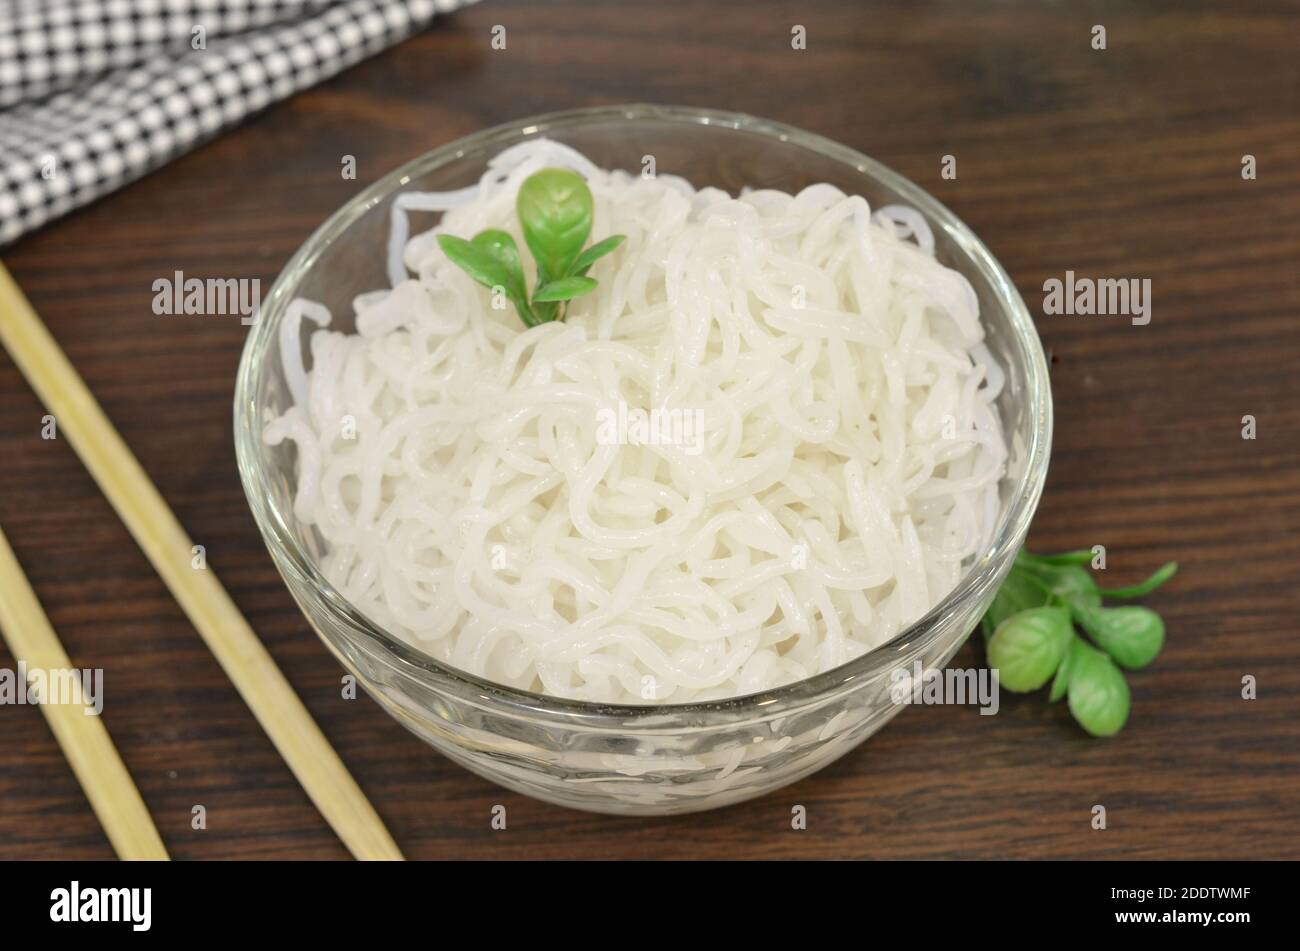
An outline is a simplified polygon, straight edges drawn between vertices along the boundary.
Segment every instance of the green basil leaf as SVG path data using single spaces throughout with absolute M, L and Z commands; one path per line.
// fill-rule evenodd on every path
M 1135 585 L 1116 589 L 1101 589 L 1102 593 L 1107 597 L 1124 600 L 1143 597 L 1152 592 L 1174 576 L 1178 567 L 1177 562 L 1169 562 L 1164 565 L 1143 582 Z
M 1075 642 L 1082 643 L 1081 639 L 1077 636 L 1072 636 L 1070 643 L 1063 656 L 1052 682 L 1049 695 L 1049 702 L 1058 702 L 1066 695 L 1068 688 L 1070 671 L 1075 650 Z
M 507 232 L 497 229 L 486 229 L 472 239 L 471 244 L 487 253 L 500 263 L 513 277 L 512 285 L 508 290 L 525 294 L 525 281 L 523 268 L 518 248 L 512 236 Z
M 448 258 L 477 282 L 489 288 L 502 287 L 509 296 L 514 277 L 509 268 L 489 251 L 470 242 L 452 235 L 439 235 L 437 239 L 440 247 Z
M 546 302 L 538 301 L 534 298 L 530 306 L 533 313 L 535 321 L 539 324 L 556 320 L 559 316 L 560 312 L 560 302 Z
M 1108 655 L 1077 639 L 1072 651 L 1068 691 L 1068 706 L 1075 720 L 1091 735 L 1101 737 L 1114 735 L 1124 726 L 1130 712 L 1131 698 L 1128 685 L 1123 674 Z
M 533 302 L 548 302 L 568 300 L 590 292 L 598 286 L 598 282 L 588 277 L 574 275 L 549 282 L 536 288 L 533 297 Z
M 1057 568 L 1054 575 L 1048 582 L 1054 594 L 1072 607 L 1095 607 L 1101 604 L 1101 597 L 1094 578 L 1087 570 L 1077 566 Z
M 1027 573 L 1014 567 L 1001 585 L 985 614 L 985 639 L 987 640 L 1004 620 L 1022 611 L 1047 605 L 1050 601 L 1051 595 L 1044 585 Z
M 590 268 L 602 257 L 614 251 L 625 239 L 625 235 L 613 235 L 589 247 L 580 254 L 574 262 L 571 269 L 572 275 L 585 276 Z
M 529 307 L 526 286 L 526 281 L 518 248 L 512 236 L 507 232 L 497 229 L 486 229 L 472 239 L 471 244 L 487 253 L 500 263 L 511 276 L 511 283 L 503 287 L 525 326 L 534 326 L 537 322 Z
M 1114 658 L 1121 666 L 1130 669 L 1138 669 L 1152 662 L 1160 651 L 1164 643 L 1165 627 L 1161 617 L 1155 612 L 1141 606 L 1122 606 L 1089 612 L 1079 621 L 1095 642 Z
M 1043 686 L 1057 669 L 1069 645 L 1073 630 L 1068 611 L 1055 605 L 1024 610 L 1000 623 L 988 644 L 987 655 L 989 666 L 998 670 L 1000 684 L 1013 692 L 1030 692 Z
M 548 168 L 534 173 L 523 182 L 517 195 L 516 208 L 526 242 L 538 266 L 538 284 L 542 285 L 567 275 L 590 235 L 593 215 L 593 200 L 590 190 L 580 175 L 568 169 Z
M 1062 565 L 1058 566 L 1034 563 L 1030 563 L 1026 568 L 1029 573 L 1047 586 L 1054 596 L 1077 612 L 1081 612 L 1099 607 L 1101 603 L 1101 593 L 1089 571 L 1077 565 Z

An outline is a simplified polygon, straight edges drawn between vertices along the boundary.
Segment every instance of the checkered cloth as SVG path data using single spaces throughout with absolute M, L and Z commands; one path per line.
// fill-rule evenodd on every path
M 426 26 L 435 17 L 474 0 L 50 0 L 0 0 L 0 245 L 125 184 L 268 105 L 327 78 Z

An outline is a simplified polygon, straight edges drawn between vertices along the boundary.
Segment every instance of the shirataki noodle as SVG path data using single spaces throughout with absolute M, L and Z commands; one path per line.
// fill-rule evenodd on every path
M 541 138 L 498 154 L 477 186 L 450 193 L 406 193 L 394 202 L 387 264 L 393 286 L 355 299 L 356 333 L 335 332 L 324 306 L 294 300 L 283 319 L 280 352 L 293 404 L 265 428 L 267 443 L 294 442 L 298 455 L 294 516 L 320 534 L 326 578 L 374 622 L 441 661 L 500 683 L 564 697 L 619 703 L 688 702 L 749 694 L 830 670 L 888 640 L 939 602 L 992 539 L 1007 452 L 993 401 L 1004 379 L 983 343 L 975 292 L 961 275 L 937 262 L 925 218 L 909 207 L 878 208 L 823 183 L 796 194 L 754 189 L 737 197 L 676 178 L 600 170 L 574 150 Z M 623 233 L 624 245 L 593 267 L 598 289 L 569 303 L 566 319 L 526 329 L 512 307 L 445 259 L 435 233 L 471 238 L 485 227 L 505 229 L 525 248 L 514 209 L 522 180 L 547 166 L 569 167 L 586 177 L 596 203 L 592 240 Z M 408 237 L 410 211 L 445 212 L 436 230 Z M 302 319 L 314 321 L 308 373 L 299 344 Z M 650 416 L 667 424 L 645 436 Z

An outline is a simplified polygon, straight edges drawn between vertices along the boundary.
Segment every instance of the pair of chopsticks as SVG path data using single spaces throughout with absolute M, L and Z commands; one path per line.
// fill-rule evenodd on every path
M 190 539 L 4 266 L 0 264 L 0 339 L 203 639 L 311 799 L 350 851 L 360 859 L 402 859 L 401 854 L 374 810 L 275 663 L 211 570 L 193 570 Z M 68 723 L 74 716 L 98 724 L 98 717 L 84 716 L 80 707 L 66 706 L 67 716 L 41 705 L 118 853 L 120 841 L 145 850 L 157 836 L 105 729 Z M 0 619 L 16 654 L 39 657 L 53 667 L 69 667 L 68 659 L 5 543 L 0 556 L 0 601 L 9 606 Z

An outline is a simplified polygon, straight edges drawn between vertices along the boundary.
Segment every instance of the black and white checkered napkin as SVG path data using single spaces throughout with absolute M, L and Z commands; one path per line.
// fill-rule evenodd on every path
M 434 17 L 474 0 L 235 0 L 0 0 L 0 245 L 7 242 L 138 177 L 260 109 L 324 79 L 425 27 Z

